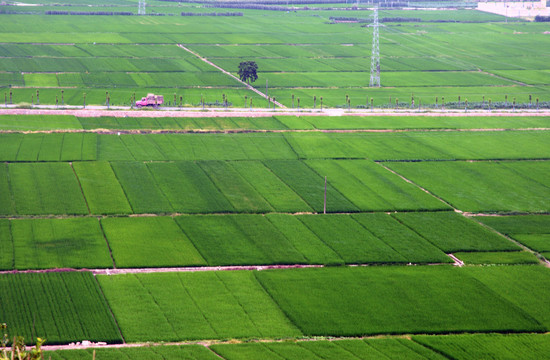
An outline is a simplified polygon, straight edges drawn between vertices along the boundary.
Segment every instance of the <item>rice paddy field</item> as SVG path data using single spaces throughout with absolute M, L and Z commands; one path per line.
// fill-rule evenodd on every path
M 64 345 L 85 340 L 132 347 L 96 349 L 97 358 L 281 359 L 374 358 L 446 359 L 450 358 L 511 357 L 539 358 L 548 348 L 550 277 L 548 272 L 549 188 L 546 180 L 549 143 L 546 117 L 350 117 L 276 116 L 261 118 L 142 118 L 0 115 L 1 138 L 0 197 L 0 280 L 2 284 L 0 318 L 12 333 L 23 334 L 30 344 L 38 336 L 46 337 L 48 345 Z M 52 359 L 91 358 L 92 349 L 46 348 Z
M 550 181 L 550 117 L 527 113 L 517 116 L 313 116 L 299 112 L 300 116 L 186 117 L 143 117 L 64 115 L 11 115 L 2 113 L 0 100 L 0 324 L 7 323 L 9 336 L 21 335 L 29 345 L 46 337 L 45 359 L 276 359 L 540 359 L 548 357 L 550 324 Z M 169 106 L 194 106 L 228 99 L 231 107 L 266 107 L 266 101 L 200 58 L 236 74 L 239 61 L 257 60 L 260 75 L 254 86 L 290 107 L 343 107 L 348 96 L 351 107 L 384 106 L 422 104 L 502 103 L 548 102 L 548 35 L 540 24 L 470 10 L 380 10 L 385 26 L 380 28 L 382 88 L 368 88 L 372 27 L 363 27 L 372 12 L 368 4 L 299 4 L 289 11 L 208 7 L 204 4 L 151 1 L 147 9 L 165 16 L 49 15 L 48 11 L 91 11 L 136 12 L 134 1 L 73 0 L 70 9 L 42 0 L 22 6 L 0 5 L 0 86 L 18 107 L 41 104 L 96 105 L 129 105 L 132 98 L 150 92 L 163 94 Z M 242 12 L 242 16 L 197 16 L 207 12 Z M 90 341 L 92 347 L 68 344 Z
M 438 10 L 381 10 L 380 44 L 381 88 L 369 88 L 372 39 L 372 11 L 367 4 L 352 8 L 345 4 L 307 8 L 296 6 L 283 11 L 213 7 L 198 3 L 154 1 L 148 3 L 148 15 L 160 14 L 165 16 L 48 15 L 49 12 L 122 12 L 135 15 L 137 4 L 133 1 L 116 0 L 106 9 L 102 3 L 73 3 L 70 9 L 53 6 L 49 2 L 26 6 L 2 5 L 0 16 L 0 60 L 0 92 L 4 91 L 5 103 L 27 106 L 39 104 L 80 106 L 86 105 L 130 105 L 134 99 L 151 92 L 164 95 L 166 106 L 222 106 L 224 96 L 232 107 L 269 107 L 267 101 L 203 59 L 235 75 L 240 61 L 255 61 L 258 65 L 258 78 L 253 86 L 288 107 L 389 107 L 441 106 L 465 108 L 467 103 L 478 108 L 522 106 L 532 108 L 548 103 L 550 41 L 544 24 L 510 19 L 470 9 Z M 238 12 L 240 16 L 181 16 L 180 13 L 194 14 Z

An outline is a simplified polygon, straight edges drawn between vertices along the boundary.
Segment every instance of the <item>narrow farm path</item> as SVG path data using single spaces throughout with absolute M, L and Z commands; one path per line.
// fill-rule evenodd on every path
M 107 344 L 102 342 L 95 343 L 87 341 L 65 345 L 43 345 L 42 348 L 45 351 L 69 350 L 86 349 L 100 349 L 137 348 L 141 347 L 164 346 L 202 345 L 223 359 L 223 358 L 209 348 L 211 345 L 224 344 L 257 343 L 278 343 L 288 341 L 289 339 L 247 339 L 245 340 L 231 339 L 229 340 L 199 340 L 191 341 L 171 342 L 153 343 L 155 342 L 139 343 Z M 380 339 L 380 335 L 372 336 L 350 337 L 329 337 L 319 336 L 308 338 L 290 339 L 297 342 L 328 341 L 351 340 Z M 408 337 L 403 335 L 387 335 L 383 338 L 403 339 Z
M 195 56 L 202 61 L 214 67 L 242 84 L 250 90 L 256 93 L 266 99 L 271 99 L 267 95 L 261 92 L 252 86 L 241 80 L 229 72 L 215 64 L 211 62 L 207 59 L 203 57 L 181 44 L 178 44 L 178 48 L 179 47 L 190 53 Z M 272 100 L 271 101 L 281 108 L 285 108 L 287 107 L 276 101 Z

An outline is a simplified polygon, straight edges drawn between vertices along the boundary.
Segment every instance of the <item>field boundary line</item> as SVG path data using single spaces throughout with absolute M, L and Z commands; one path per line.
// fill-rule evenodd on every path
M 248 89 L 256 93 L 261 96 L 267 100 L 269 100 L 274 103 L 281 108 L 285 108 L 287 107 L 278 102 L 272 99 L 267 95 L 263 93 L 247 83 L 241 80 L 229 72 L 217 65 L 208 60 L 208 59 L 201 56 L 197 53 L 184 46 L 183 44 L 177 44 L 177 46 L 195 56 L 202 61 L 210 65 L 219 70 L 223 73 L 229 76 L 235 80 L 242 84 Z
M 212 323 L 206 316 L 204 312 L 200 307 L 197 302 L 195 298 L 191 293 L 189 289 L 185 284 L 182 279 L 181 276 L 177 276 L 178 280 L 180 284 L 191 301 L 196 308 L 196 309 L 200 311 L 201 316 L 208 325 L 212 331 L 217 336 L 219 336 L 219 334 L 216 330 L 212 325 Z
M 91 211 L 89 206 L 88 201 L 84 193 L 81 183 L 80 179 L 77 174 L 75 169 L 74 168 L 72 160 L 71 162 L 70 160 L 69 164 L 74 175 L 77 180 L 81 194 L 82 195 L 86 205 L 88 212 L 88 214 L 86 215 L 90 216 L 91 215 Z
M 116 264 L 112 251 L 112 249 L 108 240 L 102 223 L 101 218 L 98 218 L 98 223 L 104 239 L 108 248 L 110 256 L 112 260 L 114 270 L 115 269 L 117 269 Z
M 93 278 L 97 285 L 105 303 L 107 306 L 109 310 L 109 312 L 115 323 L 123 344 L 126 344 L 126 342 L 118 322 L 110 305 L 99 282 L 95 276 L 94 274 Z

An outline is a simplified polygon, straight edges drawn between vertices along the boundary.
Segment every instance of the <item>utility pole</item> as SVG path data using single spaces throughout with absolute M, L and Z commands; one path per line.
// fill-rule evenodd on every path
M 324 209 L 323 213 L 326 214 L 327 198 L 327 176 L 325 176 L 325 180 L 324 193 Z
M 374 7 L 373 24 L 371 25 L 373 28 L 372 54 L 371 57 L 370 78 L 369 87 L 380 87 L 380 65 L 379 42 L 379 32 L 378 11 L 378 7 Z

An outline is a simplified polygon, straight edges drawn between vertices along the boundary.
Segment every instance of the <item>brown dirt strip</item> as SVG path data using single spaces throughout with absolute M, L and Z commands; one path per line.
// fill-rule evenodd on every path
M 176 272 L 193 272 L 216 271 L 237 271 L 241 270 L 254 271 L 258 271 L 276 269 L 316 268 L 321 268 L 325 265 L 311 265 L 295 264 L 293 265 L 255 265 L 233 266 L 211 266 L 189 267 L 175 267 L 153 268 L 128 268 L 106 269 L 84 269 L 63 268 L 47 269 L 25 270 L 14 270 L 0 271 L 0 274 L 13 274 L 36 273 L 49 273 L 72 272 L 90 272 L 95 275 L 110 275 L 133 274 L 163 273 Z M 365 265 L 355 265 L 358 266 L 367 266 Z
M 355 111 L 351 112 L 328 110 L 322 112 L 320 111 L 305 110 L 299 111 L 286 109 L 274 111 L 265 109 L 251 110 L 245 109 L 223 110 L 211 109 L 203 111 L 197 110 L 120 110 L 94 109 L 34 109 L 0 108 L 0 115 L 71 115 L 81 117 L 99 117 L 103 116 L 120 117 L 271 117 L 275 115 L 282 116 L 339 116 L 343 115 L 348 116 L 407 116 L 448 117 L 475 117 L 479 116 L 490 117 L 500 117 L 504 116 L 509 117 L 527 116 L 534 117 L 546 117 L 550 116 L 550 110 L 543 110 L 539 112 L 529 112 L 525 111 L 511 112 L 498 111 L 492 112 L 482 111 L 478 112 L 472 111 L 466 112 L 457 110 L 453 110 L 426 112 L 421 112 L 407 111 L 401 112 L 397 110 L 383 111 L 378 110 L 373 112 L 367 110 L 363 111 Z
M 18 270 L 8 270 L 0 271 L 0 275 L 7 274 L 49 273 L 76 272 L 90 272 L 94 275 L 112 275 L 135 274 L 165 273 L 178 272 L 196 272 L 219 271 L 254 271 L 292 269 L 317 268 L 325 268 L 325 265 L 319 265 L 293 264 L 291 265 L 253 265 L 231 266 L 207 266 L 185 267 L 133 268 L 116 268 L 88 269 L 84 268 L 80 269 L 68 268 L 40 269 Z M 346 264 L 347 267 L 365 267 L 372 266 L 371 264 Z M 390 266 L 417 266 L 416 262 L 398 265 L 387 265 Z M 429 265 L 436 266 L 440 265 L 448 267 L 449 263 L 430 263 Z

